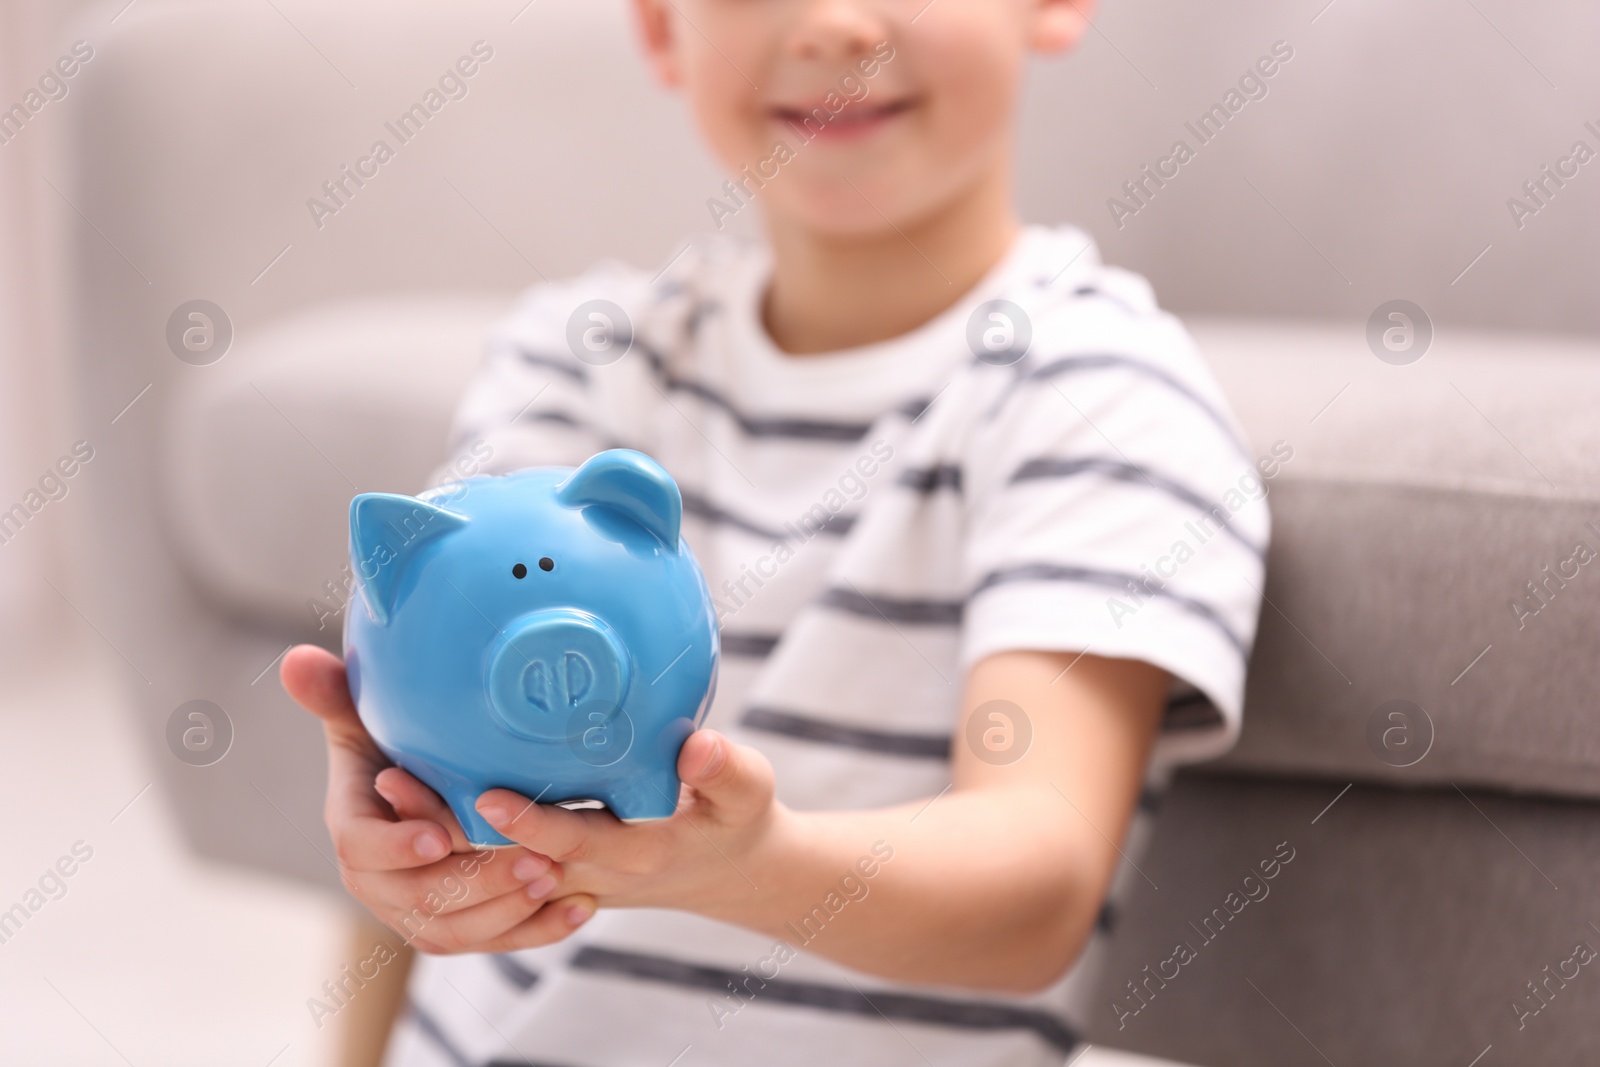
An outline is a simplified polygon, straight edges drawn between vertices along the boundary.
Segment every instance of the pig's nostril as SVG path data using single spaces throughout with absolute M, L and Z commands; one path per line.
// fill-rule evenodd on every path
M 542 712 L 550 713 L 558 709 L 569 711 L 576 708 L 589 694 L 596 680 L 595 668 L 584 655 L 569 651 L 547 662 L 544 658 L 531 659 L 523 674 L 524 693 L 530 705 Z
M 526 566 L 519 562 L 513 566 L 512 571 L 514 577 L 518 579 L 524 578 L 528 572 Z
M 538 561 L 540 569 L 546 572 L 552 571 L 554 567 L 554 561 L 549 557 L 543 557 Z

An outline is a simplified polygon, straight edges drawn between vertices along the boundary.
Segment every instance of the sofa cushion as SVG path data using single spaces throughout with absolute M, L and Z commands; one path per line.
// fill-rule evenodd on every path
M 1223 765 L 1275 773 L 1328 775 L 1414 785 L 1459 782 L 1574 796 L 1600 797 L 1600 719 L 1593 713 L 1600 680 L 1600 562 L 1600 522 L 1600 344 L 1528 336 L 1441 332 L 1419 361 L 1398 367 L 1374 356 L 1361 325 L 1323 327 L 1201 320 L 1194 330 L 1257 448 L 1282 440 L 1294 451 L 1270 490 L 1275 525 L 1263 619 L 1249 680 L 1243 738 Z M 1419 705 L 1427 716 L 1395 721 L 1379 708 L 1396 699 Z

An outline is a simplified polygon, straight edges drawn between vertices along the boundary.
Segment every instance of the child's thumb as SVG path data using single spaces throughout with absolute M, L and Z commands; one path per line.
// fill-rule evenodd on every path
M 349 691 L 344 664 L 337 656 L 317 646 L 300 644 L 284 653 L 280 668 L 280 679 L 287 694 L 304 708 L 319 718 L 331 729 L 347 728 L 352 725 L 359 726 L 359 718 Z
M 680 778 L 720 814 L 737 819 L 740 815 L 754 814 L 770 804 L 774 791 L 774 773 L 767 758 L 755 749 L 735 744 L 715 730 L 700 730 L 691 735 L 680 751 L 678 766 Z

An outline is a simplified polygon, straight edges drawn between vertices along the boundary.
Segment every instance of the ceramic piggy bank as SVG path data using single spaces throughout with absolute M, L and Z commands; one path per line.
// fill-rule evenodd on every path
M 643 453 L 618 449 L 599 453 L 577 468 L 536 468 L 501 477 L 477 477 L 413 497 L 372 493 L 356 496 L 350 510 L 350 556 L 360 595 L 347 613 L 344 638 L 349 684 L 362 721 L 385 755 L 441 794 L 475 845 L 508 844 L 473 808 L 479 794 L 503 786 L 545 804 L 598 799 L 625 821 L 671 815 L 680 792 L 675 762 L 681 745 L 701 721 L 714 694 L 720 648 L 715 613 L 705 578 L 680 534 L 681 495 L 667 472 Z

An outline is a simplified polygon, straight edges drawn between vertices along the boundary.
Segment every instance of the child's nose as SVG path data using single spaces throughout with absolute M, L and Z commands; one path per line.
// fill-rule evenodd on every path
M 877 0 L 812 0 L 802 4 L 791 34 L 790 51 L 798 58 L 819 62 L 849 60 L 866 54 L 887 37 L 887 27 Z

